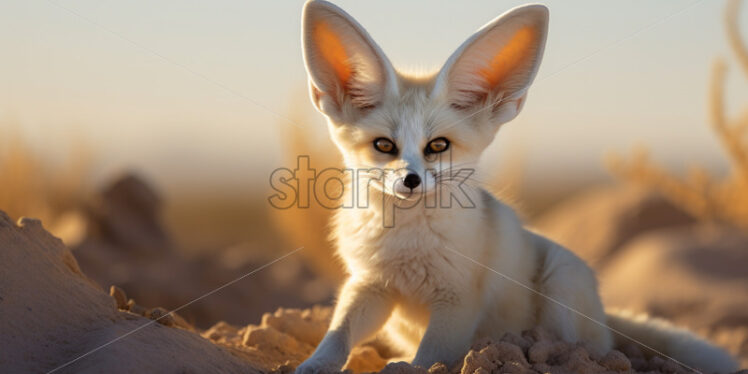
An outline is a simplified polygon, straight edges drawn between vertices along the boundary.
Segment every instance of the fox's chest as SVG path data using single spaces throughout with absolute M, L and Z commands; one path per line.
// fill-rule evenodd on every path
M 429 217 L 417 214 L 399 216 L 394 225 L 389 225 L 377 216 L 365 214 L 353 214 L 339 221 L 336 229 L 342 254 L 346 258 L 365 257 L 369 260 L 376 260 L 372 264 L 380 262 L 390 265 L 404 261 L 414 260 L 434 254 L 443 250 L 454 235 L 444 228 L 445 220 L 439 217 Z
M 457 232 L 457 225 L 446 218 L 415 216 L 399 220 L 393 227 L 386 227 L 366 221 L 357 222 L 355 218 L 339 221 L 339 251 L 352 274 L 377 278 L 388 287 L 403 295 L 420 299 L 426 302 L 435 298 L 446 289 L 460 288 L 469 281 L 465 279 L 466 272 L 460 270 L 461 258 L 454 247 L 456 242 L 463 245 L 476 239 L 468 233 Z

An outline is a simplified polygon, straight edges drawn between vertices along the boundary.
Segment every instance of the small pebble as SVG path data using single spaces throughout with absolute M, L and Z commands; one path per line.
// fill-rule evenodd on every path
M 129 299 L 126 310 L 127 308 L 131 313 L 143 316 L 145 316 L 145 315 L 147 311 L 146 309 L 136 304 L 134 300 L 133 299 Z
M 659 356 L 655 356 L 650 359 L 648 364 L 649 364 L 650 369 L 660 369 L 665 362 L 665 360 Z
M 514 362 L 523 367 L 529 368 L 529 364 L 526 359 L 520 347 L 509 343 L 504 342 L 500 342 L 494 345 L 498 352 L 498 357 L 502 357 L 503 361 Z
M 166 309 L 159 307 L 151 309 L 148 313 L 148 317 L 164 325 L 168 326 L 172 326 L 176 323 L 173 317 Z
M 500 341 L 509 343 L 518 346 L 526 353 L 529 348 L 533 345 L 533 342 L 523 337 L 510 333 L 505 333 Z
M 531 368 L 537 372 L 542 374 L 551 373 L 552 368 L 550 365 L 543 363 L 535 363 L 537 364 L 533 364 Z
M 443 363 L 439 362 L 437 362 L 429 369 L 429 373 L 432 374 L 449 374 L 449 370 L 447 366 Z
M 513 361 L 511 362 L 507 362 L 502 366 L 498 372 L 504 374 L 523 374 L 527 373 L 529 368 L 525 367 L 518 362 Z M 491 373 L 487 371 L 486 373 Z
M 627 344 L 621 347 L 621 352 L 623 352 L 627 357 L 632 358 L 644 358 L 644 355 L 642 351 L 638 345 L 634 344 Z
M 288 360 L 283 364 L 279 365 L 270 371 L 271 374 L 290 374 L 294 373 L 295 369 Z
M 685 373 L 687 372 L 683 366 L 676 362 L 670 359 L 667 359 L 662 365 L 660 369 L 662 371 L 666 373 Z
M 646 359 L 641 357 L 633 357 L 629 359 L 633 370 L 638 371 L 645 371 L 648 366 L 648 363 Z
M 110 286 L 109 294 L 113 297 L 116 302 L 117 308 L 121 310 L 128 310 L 128 300 L 125 291 L 121 288 L 114 285 Z
M 405 362 L 396 362 L 394 363 L 390 363 L 383 368 L 380 372 L 380 374 L 428 374 L 428 372 L 425 368 L 411 366 L 411 365 Z
M 616 350 L 612 350 L 605 355 L 600 361 L 600 364 L 607 369 L 612 371 L 623 372 L 628 372 L 632 367 L 631 363 L 627 357 L 621 352 Z

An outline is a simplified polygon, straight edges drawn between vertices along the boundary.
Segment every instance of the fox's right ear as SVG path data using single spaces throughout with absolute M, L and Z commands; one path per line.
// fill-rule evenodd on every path
M 396 93 L 397 89 L 395 73 L 389 61 L 367 33 L 352 17 L 336 6 L 326 1 L 313 0 L 306 3 L 302 18 L 302 33 L 303 51 L 306 68 L 310 78 L 310 92 L 313 103 L 323 114 L 338 120 L 350 120 L 379 104 L 387 92 Z

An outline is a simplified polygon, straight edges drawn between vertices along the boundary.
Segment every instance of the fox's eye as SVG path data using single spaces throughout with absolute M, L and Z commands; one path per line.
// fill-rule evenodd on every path
M 445 151 L 449 148 L 450 142 L 445 138 L 441 137 L 433 140 L 427 144 L 425 151 L 426 154 L 440 153 Z
M 374 140 L 373 146 L 376 150 L 383 153 L 394 154 L 397 152 L 396 147 L 392 141 L 388 139 L 384 138 L 378 138 Z

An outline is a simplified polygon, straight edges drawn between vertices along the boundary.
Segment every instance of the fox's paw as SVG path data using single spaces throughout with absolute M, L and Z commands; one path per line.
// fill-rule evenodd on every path
M 297 374 L 335 374 L 340 373 L 341 367 L 335 363 L 325 361 L 320 359 L 310 358 L 297 367 L 294 373 Z

